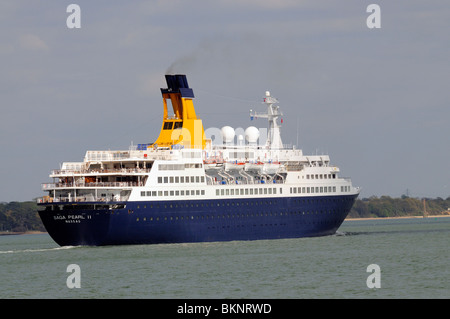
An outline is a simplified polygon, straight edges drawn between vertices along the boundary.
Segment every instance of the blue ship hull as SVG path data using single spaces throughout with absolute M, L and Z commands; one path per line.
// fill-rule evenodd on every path
M 145 244 L 247 240 L 252 240 L 322 236 L 334 234 L 350 211 L 357 195 L 343 195 L 341 196 L 262 198 L 240 199 L 125 202 L 109 206 L 102 203 L 64 204 L 65 203 L 42 204 L 47 207 L 39 213 L 41 218 L 50 236 L 61 246 Z

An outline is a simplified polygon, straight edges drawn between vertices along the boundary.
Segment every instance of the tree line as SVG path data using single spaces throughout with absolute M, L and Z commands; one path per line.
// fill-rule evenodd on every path
M 379 197 L 373 196 L 369 198 L 357 199 L 350 212 L 348 217 L 355 218 L 382 217 L 422 216 L 425 210 L 428 215 L 450 214 L 450 196 L 446 199 L 439 198 L 433 199 L 425 199 L 425 207 L 424 204 L 424 199 L 414 198 L 403 196 L 400 198 L 392 198 L 388 196 L 383 196 Z M 0 232 L 15 232 L 38 231 L 46 231 L 38 214 L 38 207 L 35 201 L 27 201 L 25 202 L 18 202 L 0 203 Z
M 382 218 L 389 217 L 423 216 L 425 211 L 425 215 L 450 215 L 450 196 L 445 200 L 439 197 L 434 199 L 426 198 L 412 198 L 404 195 L 400 198 L 392 198 L 388 196 L 383 196 L 379 197 L 373 196 L 369 198 L 365 198 L 356 200 L 348 217 L 355 218 L 380 217 Z
M 28 201 L 26 202 L 18 202 L 0 203 L 0 232 L 15 232 L 38 231 L 45 231 L 45 229 L 40 218 L 38 214 L 38 209 L 37 205 L 35 201 Z

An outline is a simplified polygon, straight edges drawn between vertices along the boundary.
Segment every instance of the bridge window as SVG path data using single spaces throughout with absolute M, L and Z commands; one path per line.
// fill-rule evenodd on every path
M 173 122 L 164 122 L 164 124 L 163 129 L 166 130 L 171 130 L 173 126 Z

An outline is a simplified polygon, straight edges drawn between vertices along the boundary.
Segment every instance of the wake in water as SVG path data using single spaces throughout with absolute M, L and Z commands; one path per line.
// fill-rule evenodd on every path
M 30 249 L 18 250 L 14 250 L 0 251 L 0 254 L 4 254 L 21 253 L 28 253 L 39 252 L 54 251 L 71 249 L 81 247 L 83 246 L 64 246 L 62 247 L 49 248 L 35 249 Z
M 365 231 L 361 232 L 352 232 L 344 231 L 346 232 L 337 231 L 336 232 L 333 236 L 349 236 L 364 235 L 371 234 L 382 233 L 386 233 L 384 232 L 369 232 Z

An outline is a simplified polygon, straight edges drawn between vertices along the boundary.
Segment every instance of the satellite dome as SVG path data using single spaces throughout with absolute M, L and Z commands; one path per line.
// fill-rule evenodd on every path
M 256 127 L 252 126 L 249 126 L 245 131 L 245 136 L 247 141 L 252 144 L 257 142 L 257 141 L 259 137 L 259 131 Z
M 234 139 L 235 135 L 235 131 L 232 127 L 228 126 L 224 126 L 223 128 L 222 126 L 221 133 L 223 138 L 223 142 L 226 143 L 232 143 Z

